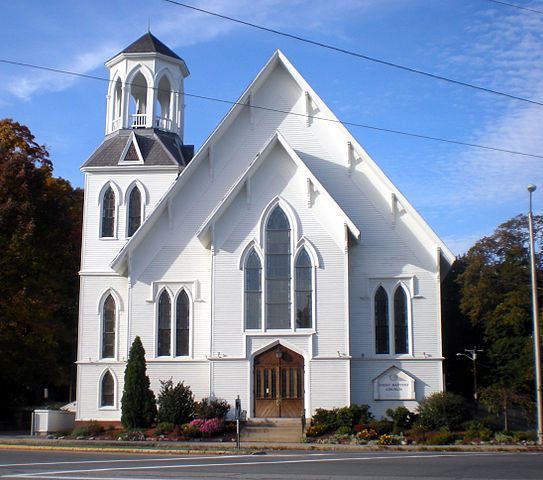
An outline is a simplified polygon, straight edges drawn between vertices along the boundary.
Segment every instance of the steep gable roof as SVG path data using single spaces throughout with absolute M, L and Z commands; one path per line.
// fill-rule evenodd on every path
M 332 205 L 338 216 L 348 228 L 351 233 L 356 239 L 360 239 L 360 231 L 346 213 L 341 208 L 326 190 L 307 165 L 292 148 L 281 134 L 277 131 L 256 156 L 249 166 L 227 193 L 223 199 L 212 212 L 199 229 L 196 235 L 205 247 L 209 248 L 209 232 L 211 227 L 221 216 L 231 203 L 235 197 L 277 144 L 281 145 L 293 162 L 304 171 L 314 188 L 326 198 Z
M 411 217 L 411 224 L 435 246 L 441 256 L 450 267 L 455 260 L 455 256 L 390 180 L 375 163 L 363 148 L 301 75 L 279 49 L 272 56 L 237 100 L 203 144 L 192 160 L 166 192 L 155 209 L 136 232 L 124 246 L 111 264 L 112 268 L 119 272 L 123 270 L 123 266 L 129 253 L 142 241 L 162 214 L 171 204 L 171 200 L 189 179 L 201 161 L 205 161 L 210 148 L 214 141 L 222 135 L 234 121 L 239 113 L 250 105 L 252 100 L 251 93 L 259 88 L 266 80 L 278 65 L 282 65 L 299 86 L 302 91 L 319 107 L 319 118 L 330 120 L 330 125 L 340 130 L 347 142 L 361 154 L 366 164 L 371 168 L 376 177 L 381 183 L 381 188 L 387 190 L 392 198 L 400 204 L 407 215 L 403 217 Z

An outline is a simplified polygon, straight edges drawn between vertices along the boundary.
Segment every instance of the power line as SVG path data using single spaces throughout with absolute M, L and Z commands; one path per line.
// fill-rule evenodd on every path
M 373 125 L 345 121 L 312 115 L 309 115 L 276 108 L 249 104 L 208 96 L 195 94 L 173 90 L 168 92 L 181 94 L 192 98 L 226 104 L 235 105 L 276 113 L 300 117 L 307 119 L 320 120 L 334 123 L 338 123 L 347 126 L 362 128 L 387 133 L 457 145 L 472 147 L 486 150 L 512 154 L 516 155 L 543 159 L 543 155 L 535 154 L 502 148 L 427 135 L 375 126 Z M 0 63 L 46 71 L 54 73 L 74 76 L 87 79 L 103 81 L 110 84 L 114 81 L 104 77 L 50 67 L 4 59 L 0 59 Z M 126 83 L 130 86 L 147 87 L 146 85 L 139 85 L 135 83 Z M 152 88 L 157 91 L 166 91 L 155 87 Z
M 466 87 L 480 91 L 541 106 L 543 106 L 543 102 L 515 95 L 459 80 L 454 79 L 437 74 L 393 62 L 346 49 L 314 40 L 294 34 L 267 27 L 215 12 L 172 0 L 163 0 L 165 2 L 213 16 L 264 31 L 296 40 L 309 44 L 341 53 L 383 65 L 445 82 L 456 85 Z
M 506 2 L 498 0 L 486 0 L 492 3 L 499 4 L 503 5 L 522 10 L 543 15 L 543 11 L 538 10 L 526 7 L 519 5 Z

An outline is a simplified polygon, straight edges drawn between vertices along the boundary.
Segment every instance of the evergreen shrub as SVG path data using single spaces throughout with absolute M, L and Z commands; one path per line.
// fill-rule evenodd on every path
M 461 425 L 470 417 L 470 411 L 465 401 L 461 396 L 447 392 L 436 392 L 423 399 L 417 408 L 418 416 L 416 424 L 424 428 L 429 431 L 434 430 L 447 430 L 452 431 L 460 429 Z
M 213 399 L 208 397 L 204 397 L 200 402 L 195 403 L 195 413 L 197 418 L 204 419 L 211 419 L 215 418 L 224 419 L 228 413 L 231 407 L 229 403 L 225 400 L 221 399 Z
M 174 385 L 172 379 L 165 381 L 160 381 L 161 385 L 161 389 L 157 401 L 158 405 L 157 422 L 162 423 L 166 422 L 176 425 L 181 425 L 189 422 L 194 419 L 195 409 L 194 397 L 189 386 L 185 386 L 182 381 Z
M 154 394 L 150 388 L 150 382 L 146 372 L 145 351 L 139 335 L 134 340 L 129 353 L 129 356 L 124 375 L 124 388 L 121 403 L 121 423 L 125 429 L 131 429 L 150 426 L 154 422 L 156 414 L 156 404 Z

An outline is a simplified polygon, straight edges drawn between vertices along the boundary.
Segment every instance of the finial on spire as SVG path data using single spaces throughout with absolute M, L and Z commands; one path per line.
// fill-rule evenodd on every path
M 148 33 L 151 33 L 151 23 L 150 16 L 148 16 Z

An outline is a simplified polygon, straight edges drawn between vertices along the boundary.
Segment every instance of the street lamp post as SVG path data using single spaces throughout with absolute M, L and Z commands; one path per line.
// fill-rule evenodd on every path
M 543 414 L 542 410 L 543 406 L 543 397 L 541 377 L 541 363 L 540 342 L 539 319 L 539 314 L 537 290 L 537 283 L 534 242 L 532 205 L 532 194 L 536 189 L 536 185 L 530 184 L 526 187 L 529 193 L 529 212 L 528 216 L 530 243 L 531 275 L 532 297 L 533 317 L 535 370 L 536 394 L 537 422 L 537 429 L 538 443 L 543 446 Z
M 473 349 L 465 349 L 465 353 L 457 353 L 456 356 L 463 356 L 467 358 L 472 361 L 473 365 L 473 388 L 474 408 L 476 414 L 478 410 L 478 395 L 477 372 L 476 366 L 477 356 L 477 352 L 482 352 L 485 350 L 477 349 L 474 345 Z

